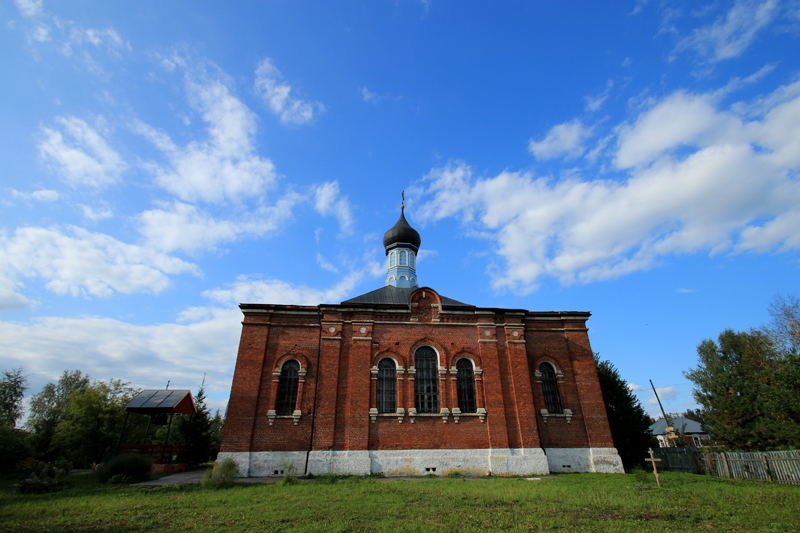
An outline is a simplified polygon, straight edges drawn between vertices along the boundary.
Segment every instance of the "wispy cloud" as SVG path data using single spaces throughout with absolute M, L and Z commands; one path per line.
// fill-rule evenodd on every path
M 353 217 L 348 198 L 341 195 L 338 181 L 331 181 L 315 187 L 313 192 L 314 198 L 313 197 L 314 208 L 317 212 L 324 216 L 332 214 L 337 218 L 342 232 L 346 233 L 350 231 L 353 223 Z
M 587 128 L 578 118 L 574 120 L 557 125 L 551 128 L 545 138 L 540 141 L 529 140 L 529 152 L 537 158 L 542 160 L 565 156 L 571 158 L 580 157 L 585 151 L 585 141 L 591 136 L 591 128 Z
M 288 83 L 281 81 L 282 75 L 278 69 L 274 66 L 270 58 L 265 58 L 258 65 L 256 70 L 255 87 L 256 92 L 264 101 L 272 112 L 280 117 L 281 123 L 286 124 L 300 125 L 310 122 L 326 109 L 321 102 L 310 102 L 291 96 L 292 88 Z
M 338 273 L 339 271 L 334 264 L 330 262 L 324 257 L 319 253 L 317 253 L 317 262 L 320 266 L 322 268 L 331 272 Z
M 758 32 L 762 30 L 774 20 L 779 12 L 779 0 L 737 0 L 734 4 L 724 15 L 717 18 L 714 23 L 694 29 L 690 35 L 681 39 L 675 47 L 675 54 L 691 49 L 703 60 L 713 63 L 738 57 L 746 50 L 755 39 Z
M 673 384 L 668 386 L 660 387 L 656 387 L 656 391 L 662 403 L 669 402 L 677 398 L 679 392 Z M 644 405 L 658 405 L 658 400 L 653 393 L 648 400 L 644 402 Z
M 56 201 L 60 198 L 60 194 L 56 191 L 52 190 L 40 190 L 29 192 L 25 192 L 12 189 L 9 191 L 12 198 L 18 198 L 28 200 L 33 200 L 47 202 L 52 202 Z
M 609 161 L 620 173 L 612 178 L 582 178 L 582 172 L 556 180 L 535 176 L 531 171 L 505 171 L 492 177 L 477 177 L 467 162 L 455 161 L 433 169 L 420 184 L 419 215 L 423 222 L 456 216 L 469 225 L 467 231 L 491 236 L 505 265 L 492 270 L 495 289 L 508 288 L 524 293 L 535 289 L 541 276 L 557 277 L 563 283 L 586 282 L 612 278 L 653 267 L 660 257 L 703 251 L 710 253 L 800 249 L 800 234 L 794 229 L 800 225 L 800 184 L 792 178 L 800 168 L 800 82 L 796 82 L 745 106 L 746 117 L 731 108 L 722 110 L 713 94 L 695 94 L 680 90 L 664 97 L 626 123 L 611 127 L 618 139 Z M 580 143 L 566 142 L 546 154 L 569 154 L 568 148 Z
M 103 137 L 83 120 L 73 117 L 56 117 L 55 122 L 61 127 L 41 127 L 42 138 L 38 146 L 41 155 L 46 162 L 72 186 L 87 186 L 97 188 L 105 187 L 115 182 L 128 166 L 119 154 L 111 148 Z M 102 122 L 102 116 L 97 119 Z
M 206 126 L 207 138 L 201 141 L 193 141 L 181 146 L 174 142 L 168 134 L 138 120 L 131 123 L 132 130 L 151 141 L 165 155 L 166 163 L 149 162 L 145 165 L 154 174 L 159 185 L 187 202 L 201 201 L 211 203 L 235 202 L 247 197 L 262 195 L 278 179 L 271 159 L 259 156 L 256 149 L 255 138 L 257 127 L 255 114 L 230 92 L 223 76 L 214 75 L 215 66 L 211 65 L 207 68 L 202 64 L 198 66 L 188 66 L 185 76 L 185 85 L 188 99 L 193 108 L 200 114 Z
M 278 304 L 309 305 L 317 305 L 322 302 L 329 303 L 338 303 L 350 295 L 355 287 L 363 278 L 368 270 L 352 271 L 333 286 L 326 289 L 317 289 L 302 285 L 294 285 L 284 281 L 272 279 L 264 280 L 255 280 L 242 275 L 233 283 L 226 287 L 205 291 L 202 295 L 225 305 L 234 305 L 239 303 L 256 302 L 268 302 Z
M 21 277 L 42 279 L 48 289 L 58 294 L 107 297 L 115 292 L 127 294 L 141 292 L 158 294 L 170 286 L 169 275 L 185 273 L 200 273 L 196 265 L 141 246 L 127 244 L 105 234 L 90 232 L 82 228 L 71 227 L 64 231 L 57 228 L 23 227 L 16 230 L 13 235 L 0 235 L 0 269 L 8 279 L 15 280 Z

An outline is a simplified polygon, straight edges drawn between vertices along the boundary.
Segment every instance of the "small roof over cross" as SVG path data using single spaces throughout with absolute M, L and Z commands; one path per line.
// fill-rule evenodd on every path
M 192 415 L 196 413 L 197 409 L 190 390 L 178 390 L 158 389 L 156 390 L 144 390 L 125 405 L 125 409 L 129 412 L 151 415 L 166 413 L 175 413 Z

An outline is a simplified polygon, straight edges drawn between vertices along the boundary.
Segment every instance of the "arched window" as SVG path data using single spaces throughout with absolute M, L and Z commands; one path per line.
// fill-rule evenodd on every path
M 403 251 L 402 250 L 399 254 L 399 265 L 402 266 L 406 266 L 407 264 L 407 252 Z
M 389 258 L 390 267 L 394 267 L 396 263 L 396 256 L 395 252 L 391 252 Z
M 546 408 L 549 414 L 562 414 L 562 409 L 559 397 L 555 371 L 553 366 L 548 363 L 544 362 L 540 364 L 539 369 L 541 376 L 542 387 Z
M 411 268 L 415 268 L 415 254 L 413 253 L 409 253 L 409 265 Z
M 277 415 L 291 415 L 295 409 L 298 389 L 300 365 L 298 361 L 292 359 L 285 362 L 282 367 L 279 381 L 275 411 Z
M 474 377 L 473 366 L 472 362 L 466 358 L 461 358 L 456 362 L 457 376 L 457 391 L 458 407 L 462 413 L 474 413 L 477 411 L 476 406 L 476 401 Z
M 415 366 L 416 370 L 415 379 L 415 407 L 418 413 L 439 413 L 438 388 L 438 377 L 437 354 L 430 346 L 423 346 L 418 348 L 415 354 Z
M 396 365 L 394 360 L 388 357 L 380 360 L 378 364 L 377 389 L 377 405 L 378 413 L 396 413 Z

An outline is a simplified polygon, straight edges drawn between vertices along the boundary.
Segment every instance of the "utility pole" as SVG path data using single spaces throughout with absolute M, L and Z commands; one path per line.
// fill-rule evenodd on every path
M 662 413 L 666 426 L 664 427 L 669 427 L 669 421 L 663 408 L 663 406 L 660 401 L 660 399 L 654 386 L 652 380 L 649 380 L 654 393 Z M 670 439 L 668 438 L 667 431 L 665 431 L 665 438 L 667 447 L 670 447 Z

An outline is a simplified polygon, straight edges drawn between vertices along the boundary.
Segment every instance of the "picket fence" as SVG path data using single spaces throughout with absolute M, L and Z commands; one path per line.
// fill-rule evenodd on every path
M 657 462 L 659 470 L 679 471 L 706 474 L 721 477 L 785 483 L 800 484 L 800 450 L 763 452 L 712 452 L 711 448 L 683 447 L 679 448 L 660 448 L 654 451 L 654 455 L 662 461 Z

